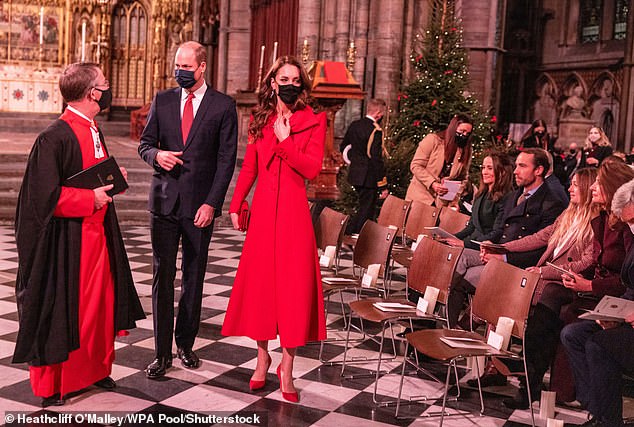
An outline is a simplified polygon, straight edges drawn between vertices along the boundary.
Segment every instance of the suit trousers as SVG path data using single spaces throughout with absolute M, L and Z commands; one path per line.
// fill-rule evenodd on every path
M 362 227 L 367 220 L 373 220 L 375 215 L 375 211 L 378 198 L 377 189 L 376 187 L 371 188 L 369 187 L 355 186 L 359 201 L 359 207 L 356 214 L 350 220 L 346 230 L 346 234 L 354 234 L 359 233 Z
M 582 321 L 565 326 L 561 333 L 561 339 L 567 351 L 575 376 L 577 399 L 592 415 L 602 421 L 604 426 L 623 426 L 622 405 L 623 372 L 634 369 L 634 329 L 629 325 L 624 325 L 614 328 L 604 330 L 593 321 Z
M 156 357 L 167 357 L 171 355 L 173 333 L 178 348 L 192 348 L 199 328 L 203 286 L 208 256 L 208 249 L 213 229 L 213 221 L 208 227 L 199 228 L 194 225 L 192 218 L 186 218 L 179 214 L 177 206 L 174 213 L 166 216 L 152 214 L 151 223 L 151 237 L 153 252 L 153 279 L 152 292 L 153 320 Z M 174 285 L 178 248 L 182 238 L 182 271 L 181 288 L 176 325 L 174 330 Z
M 468 300 L 469 295 L 473 295 L 484 267 L 480 257 L 480 252 L 476 250 L 465 248 L 462 253 L 457 263 L 452 283 L 451 289 L 448 296 L 447 309 L 449 325 L 453 328 L 458 323 L 458 319 L 461 312 Z

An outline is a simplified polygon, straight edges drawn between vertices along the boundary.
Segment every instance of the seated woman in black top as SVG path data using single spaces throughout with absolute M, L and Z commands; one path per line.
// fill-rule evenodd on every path
M 449 239 L 448 243 L 473 249 L 479 250 L 479 247 L 470 240 L 483 241 L 487 240 L 496 241 L 495 230 L 501 230 L 503 227 L 494 227 L 496 221 L 503 221 L 503 209 L 505 198 L 512 191 L 513 171 L 513 165 L 508 155 L 504 153 L 492 152 L 483 159 L 480 186 L 473 204 L 471 219 L 466 227 L 456 234 L 456 239 Z

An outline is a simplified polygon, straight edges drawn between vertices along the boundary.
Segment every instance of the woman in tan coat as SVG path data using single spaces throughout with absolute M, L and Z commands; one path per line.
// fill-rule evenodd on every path
M 439 206 L 450 204 L 456 204 L 462 190 L 467 182 L 472 150 L 470 140 L 473 124 L 469 116 L 462 114 L 458 114 L 453 117 L 448 126 L 444 131 L 428 134 L 420 143 L 411 162 L 410 167 L 413 176 L 407 191 L 406 199 Z M 455 180 L 463 182 L 453 201 L 446 201 L 439 198 L 448 192 L 448 188 L 443 184 L 445 180 Z

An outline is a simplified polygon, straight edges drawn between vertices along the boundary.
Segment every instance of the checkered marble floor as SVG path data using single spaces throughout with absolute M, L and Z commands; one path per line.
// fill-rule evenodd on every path
M 295 384 L 301 399 L 299 404 L 288 403 L 282 399 L 274 369 L 282 358 L 278 342 L 271 342 L 270 349 L 273 360 L 265 388 L 256 392 L 249 392 L 248 382 L 256 363 L 256 349 L 253 341 L 240 337 L 223 337 L 220 332 L 239 259 L 243 235 L 233 230 L 217 229 L 213 235 L 205 281 L 200 333 L 194 348 L 202 360 L 202 366 L 196 370 L 183 369 L 177 359 L 165 378 L 158 380 L 147 380 L 143 370 L 154 357 L 152 331 L 151 291 L 152 265 L 150 238 L 148 227 L 124 227 L 124 235 L 137 290 L 148 317 L 126 336 L 116 340 L 116 358 L 112 374 L 118 386 L 114 391 L 108 392 L 92 387 L 68 399 L 67 405 L 60 407 L 39 408 L 40 400 L 31 394 L 27 365 L 12 365 L 11 360 L 18 326 L 14 290 L 17 258 L 13 233 L 11 227 L 0 227 L 0 416 L 4 416 L 4 411 L 25 411 L 34 415 L 65 411 L 119 411 L 148 414 L 168 413 L 172 414 L 213 412 L 238 413 L 256 412 L 266 414 L 269 426 L 339 426 L 438 425 L 438 419 L 394 419 L 394 407 L 376 407 L 372 402 L 373 378 L 346 379 L 340 376 L 341 365 L 328 366 L 318 361 L 319 345 L 309 345 L 298 349 L 295 364 Z M 518 426 L 530 424 L 530 412 L 507 410 L 501 403 L 502 394 L 485 394 L 485 415 L 479 415 L 479 401 L 477 391 L 462 388 L 461 402 L 450 404 L 452 408 L 469 411 L 470 415 L 445 418 L 445 424 L 449 426 Z M 386 365 L 393 372 L 380 378 L 378 389 L 379 399 L 393 398 L 397 395 L 401 358 Z M 404 396 L 437 395 L 441 385 L 414 375 L 405 379 Z M 403 415 L 418 416 L 438 410 L 440 401 L 433 401 L 403 406 Z M 585 422 L 587 413 L 557 407 L 557 418 L 576 423 Z M 351 356 L 377 355 L 378 346 L 368 340 L 355 343 Z M 342 326 L 341 310 L 338 303 L 330 303 L 329 326 Z M 342 343 L 327 343 L 325 347 L 325 358 L 341 357 L 344 349 Z M 350 366 L 345 372 L 357 374 L 369 373 L 375 363 Z M 402 287 L 404 270 L 396 269 L 395 277 Z M 513 385 L 499 391 L 508 394 L 514 392 Z M 343 266 L 350 266 L 350 259 L 344 257 Z

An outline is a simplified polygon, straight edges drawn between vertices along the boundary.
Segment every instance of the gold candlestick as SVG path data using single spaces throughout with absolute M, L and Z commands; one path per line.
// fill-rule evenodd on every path
M 305 68 L 309 60 L 310 54 L 310 46 L 307 39 L 304 39 L 303 45 L 302 47 L 301 54 L 302 62 Z
M 354 70 L 354 68 L 356 61 L 356 47 L 354 43 L 354 41 L 351 41 L 347 50 L 346 61 L 346 67 L 351 74 Z

